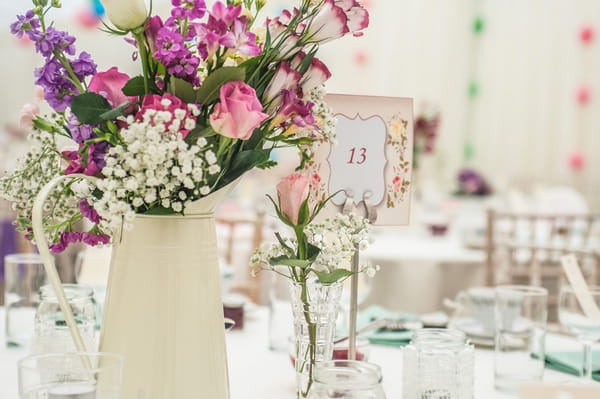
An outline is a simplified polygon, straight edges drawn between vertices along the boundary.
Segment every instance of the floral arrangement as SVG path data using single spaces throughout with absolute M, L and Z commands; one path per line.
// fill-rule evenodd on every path
M 303 360 L 296 358 L 297 371 L 308 369 L 308 379 L 305 387 L 299 388 L 298 397 L 307 397 L 313 381 L 312 369 L 316 361 L 317 343 L 317 323 L 309 313 L 311 308 L 308 281 L 317 279 L 319 283 L 326 285 L 334 284 L 351 276 L 350 265 L 351 260 L 358 248 L 364 250 L 371 243 L 370 226 L 367 220 L 354 214 L 337 214 L 332 218 L 328 218 L 323 221 L 314 221 L 320 211 L 331 198 L 311 201 L 311 182 L 315 181 L 313 176 L 302 173 L 294 173 L 281 180 L 277 187 L 277 201 L 269 197 L 280 220 L 294 231 L 293 237 L 283 237 L 280 233 L 276 233 L 277 242 L 265 244 L 254 252 L 250 260 L 253 276 L 262 270 L 270 270 L 287 278 L 300 285 L 300 297 L 308 332 L 308 345 L 306 353 L 302 353 Z M 377 270 L 377 266 L 365 265 L 360 267 L 359 272 L 363 272 L 372 277 Z
M 414 125 L 414 135 L 413 162 L 414 168 L 418 168 L 419 164 L 419 160 L 422 154 L 433 154 L 435 151 L 435 142 L 437 138 L 440 121 L 440 114 L 438 110 L 430 106 L 426 106 L 415 118 Z
M 476 196 L 484 196 L 492 194 L 492 188 L 482 175 L 477 170 L 466 168 L 461 170 L 460 170 L 457 176 L 458 190 L 456 193 L 457 195 Z
M 54 177 L 69 174 L 83 174 L 96 177 L 94 185 L 83 179 L 61 185 L 50 197 L 46 205 L 45 223 L 52 251 L 59 252 L 72 242 L 81 241 L 91 245 L 108 242 L 113 231 L 122 227 L 128 228 L 136 213 L 157 214 L 183 214 L 190 203 L 228 185 L 249 169 L 273 167 L 270 151 L 283 146 L 297 146 L 303 163 L 310 157 L 309 146 L 315 141 L 331 139 L 334 132 L 330 110 L 324 102 L 323 84 L 331 75 L 325 64 L 315 56 L 320 45 L 348 34 L 360 37 L 369 20 L 368 12 L 355 0 L 299 0 L 298 6 L 260 24 L 256 20 L 265 0 L 238 0 L 216 1 L 208 10 L 204 0 L 171 0 L 172 10 L 166 19 L 148 12 L 144 0 L 102 0 L 110 23 L 105 24 L 105 32 L 122 36 L 134 46 L 134 55 L 141 64 L 141 75 L 131 77 L 114 67 L 99 72 L 90 53 L 76 51 L 76 39 L 47 21 L 50 10 L 61 7 L 60 0 L 32 0 L 34 6 L 9 27 L 16 37 L 28 36 L 45 63 L 34 72 L 36 85 L 43 87 L 45 100 L 54 112 L 40 116 L 37 107 L 25 107 L 21 120 L 31 122 L 33 147 L 15 171 L 0 180 L 0 195 L 11 201 L 18 214 L 17 227 L 31 238 L 31 209 L 33 200 L 41 188 Z M 73 231 L 74 223 L 87 218 L 93 226 L 84 232 Z

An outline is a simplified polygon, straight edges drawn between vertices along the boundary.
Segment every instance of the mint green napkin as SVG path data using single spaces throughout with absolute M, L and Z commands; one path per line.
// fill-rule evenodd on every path
M 359 329 L 372 322 L 379 319 L 386 318 L 413 320 L 418 320 L 418 316 L 412 313 L 400 312 L 392 312 L 380 306 L 374 305 L 360 312 L 357 316 L 357 328 Z M 412 337 L 412 331 L 386 331 L 372 330 L 360 335 L 363 337 L 368 339 L 371 344 L 390 346 L 403 346 L 408 344 Z
M 548 368 L 558 371 L 574 375 L 579 375 L 581 369 L 583 358 L 583 353 L 580 351 L 573 352 L 569 351 L 570 352 L 550 352 L 545 355 L 545 363 Z M 595 381 L 600 381 L 600 351 L 594 351 L 592 355 L 593 371 L 592 376 Z

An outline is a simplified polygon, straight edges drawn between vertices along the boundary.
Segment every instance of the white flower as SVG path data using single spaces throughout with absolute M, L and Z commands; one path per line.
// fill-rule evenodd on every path
M 144 24 L 147 17 L 147 12 L 146 5 L 144 0 L 101 0 L 109 20 L 118 28 L 127 31 L 132 30 Z

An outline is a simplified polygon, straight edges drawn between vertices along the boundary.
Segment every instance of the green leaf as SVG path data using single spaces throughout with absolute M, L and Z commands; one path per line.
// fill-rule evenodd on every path
M 173 209 L 169 208 L 165 208 L 161 206 L 155 206 L 143 212 L 143 214 L 150 215 L 169 215 L 176 214 L 176 213 Z
M 322 250 L 318 247 L 310 243 L 307 243 L 307 258 L 312 261 L 314 261 L 318 255 L 321 251 Z
M 170 93 L 176 96 L 186 103 L 194 103 L 196 100 L 196 92 L 192 84 L 182 79 L 171 77 L 168 90 Z
M 141 96 L 145 95 L 144 78 L 141 76 L 137 76 L 132 78 L 126 83 L 122 89 L 123 94 L 127 96 Z M 161 92 L 153 81 L 149 81 L 149 89 L 150 93 L 158 94 Z
M 115 120 L 117 117 L 122 116 L 125 114 L 125 110 L 126 108 L 131 106 L 131 102 L 124 102 L 115 108 L 100 115 L 100 117 L 104 120 Z
M 276 266 L 276 265 L 296 267 L 303 268 L 307 268 L 313 262 L 306 260 L 291 258 L 283 255 L 282 256 L 271 258 L 269 261 L 270 264 Z
M 298 225 L 301 225 L 306 224 L 309 219 L 310 214 L 309 210 L 308 199 L 307 197 L 301 204 L 299 211 L 298 220 Z
M 344 269 L 336 269 L 331 272 L 319 272 L 313 269 L 313 271 L 318 277 L 320 282 L 324 284 L 331 284 L 340 280 L 345 279 L 353 275 L 351 271 Z
M 201 137 L 208 137 L 213 136 L 217 134 L 211 126 L 207 127 L 197 126 L 197 127 L 190 131 L 186 137 L 185 139 L 186 143 L 191 144 L 196 144 L 197 140 Z
M 89 92 L 75 97 L 72 102 L 71 106 L 71 110 L 75 115 L 80 123 L 96 125 L 102 123 L 104 120 L 100 117 L 104 113 L 111 110 L 112 108 L 106 99 L 97 93 Z
M 256 149 L 254 150 L 241 151 L 234 156 L 228 171 L 223 176 L 219 181 L 215 190 L 225 186 L 235 180 L 247 171 L 253 168 L 257 165 L 268 161 L 271 149 Z
M 221 86 L 230 81 L 244 81 L 245 77 L 245 69 L 240 67 L 223 67 L 214 71 L 208 75 L 197 92 L 196 97 L 197 102 L 204 105 L 209 104 L 218 98 Z

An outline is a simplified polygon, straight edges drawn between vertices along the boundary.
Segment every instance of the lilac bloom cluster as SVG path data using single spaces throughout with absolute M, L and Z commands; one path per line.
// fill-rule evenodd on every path
M 76 51 L 74 44 L 75 38 L 62 31 L 58 30 L 51 26 L 44 30 L 41 29 L 41 24 L 34 11 L 28 10 L 25 15 L 17 15 L 17 21 L 10 25 L 11 33 L 20 38 L 25 34 L 35 43 L 36 51 L 45 58 L 45 64 L 34 72 L 36 79 L 35 83 L 44 89 L 44 95 L 50 106 L 58 112 L 62 112 L 69 107 L 74 96 L 80 94 L 78 89 L 72 81 L 68 79 L 69 73 L 63 62 L 67 62 L 78 80 L 82 81 L 87 77 L 96 73 L 96 65 L 89 54 L 85 52 L 80 53 L 79 57 L 68 60 L 67 56 L 75 57 Z
M 207 13 L 206 5 L 204 0 L 172 0 L 173 9 L 169 18 L 163 23 L 159 16 L 150 17 L 146 25 L 146 33 L 153 53 L 153 57 L 163 64 L 169 74 L 187 81 L 197 86 L 201 83 L 198 76 L 197 71 L 201 61 L 200 57 L 204 60 L 212 58 L 217 52 L 221 46 L 227 48 L 227 54 L 220 54 L 229 56 L 236 52 L 245 56 L 258 56 L 262 50 L 256 43 L 256 36 L 247 30 L 249 21 L 247 17 L 242 15 L 242 6 L 227 5 L 217 1 L 208 15 L 208 22 L 199 22 Z

